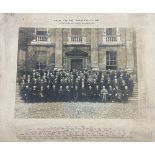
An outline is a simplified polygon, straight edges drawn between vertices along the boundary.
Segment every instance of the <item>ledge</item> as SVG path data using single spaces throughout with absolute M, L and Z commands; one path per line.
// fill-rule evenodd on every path
M 55 43 L 47 42 L 32 42 L 27 45 L 29 46 L 55 46 Z
M 103 44 L 98 44 L 98 47 L 102 47 L 113 46 L 126 46 L 126 44 L 124 43 L 101 43 Z

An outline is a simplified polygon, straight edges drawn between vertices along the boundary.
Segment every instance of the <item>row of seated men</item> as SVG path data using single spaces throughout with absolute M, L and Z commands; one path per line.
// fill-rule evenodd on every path
M 25 102 L 79 102 L 77 101 L 84 102 L 128 102 L 128 97 L 132 95 L 134 84 L 133 80 L 130 75 L 127 71 L 120 69 L 121 70 L 110 71 L 112 70 L 94 72 L 90 70 L 76 71 L 78 70 L 68 71 L 70 70 L 64 71 L 66 70 L 60 71 L 51 71 L 35 70 L 35 68 L 32 72 L 26 73 L 19 79 L 20 87 L 20 91 L 22 98 Z

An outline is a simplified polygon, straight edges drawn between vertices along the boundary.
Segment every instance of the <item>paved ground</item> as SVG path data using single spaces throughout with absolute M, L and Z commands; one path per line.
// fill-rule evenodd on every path
M 93 118 L 100 119 L 104 118 L 109 119 L 121 118 L 122 119 L 134 119 L 138 118 L 138 88 L 136 83 L 134 89 L 133 93 L 133 96 L 129 98 L 129 102 L 127 103 L 96 103 L 82 102 L 84 103 L 79 102 L 75 103 L 76 102 L 67 102 L 47 103 L 24 103 L 24 102 L 21 98 L 19 92 L 19 87 L 17 83 L 16 96 L 16 100 L 15 117 L 18 118 L 62 118 L 79 119 L 77 118 L 89 119 Z
M 126 119 L 127 118 L 131 119 L 138 118 L 138 105 L 137 101 L 129 101 L 129 103 L 96 103 L 82 102 L 84 103 L 79 102 L 75 103 L 76 102 L 70 102 L 62 103 L 64 102 L 54 103 L 23 103 L 25 102 L 20 103 L 16 103 L 15 116 L 17 118 L 71 118 L 76 119 L 80 118 L 87 119 L 94 118 L 98 119 L 105 118 L 109 119 L 112 118 L 122 118 Z

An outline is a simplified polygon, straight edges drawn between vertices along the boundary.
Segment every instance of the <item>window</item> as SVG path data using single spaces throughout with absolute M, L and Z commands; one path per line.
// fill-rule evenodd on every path
M 72 28 L 71 31 L 71 42 L 78 43 L 79 43 L 83 42 L 82 33 L 82 29 L 80 28 Z
M 106 35 L 116 35 L 116 28 L 106 28 Z
M 43 71 L 46 67 L 47 57 L 47 52 L 45 51 L 37 51 L 36 54 L 36 69 L 43 69 Z
M 77 35 L 75 36 L 79 35 L 82 35 L 82 29 L 80 28 L 72 28 L 71 31 L 71 35 Z
M 47 31 L 36 31 L 36 34 L 39 35 L 47 35 Z
M 107 51 L 106 54 L 106 69 L 115 69 L 113 70 L 117 69 L 117 53 L 114 51 Z
M 47 55 L 47 51 L 37 51 L 36 50 L 35 55 L 37 61 L 42 63 L 47 62 L 47 57 L 48 59 Z
M 36 61 L 35 69 L 39 70 L 43 70 L 46 69 L 46 63 L 44 62 L 45 63 L 37 62 Z

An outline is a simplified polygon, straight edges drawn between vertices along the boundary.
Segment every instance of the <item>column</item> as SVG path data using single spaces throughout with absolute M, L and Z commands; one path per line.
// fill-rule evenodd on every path
M 92 28 L 91 31 L 91 66 L 92 70 L 99 70 L 98 63 L 98 53 L 97 38 L 97 29 Z
M 127 60 L 126 65 L 127 63 L 127 68 L 129 71 L 133 71 L 134 69 L 134 52 L 133 43 L 134 45 L 133 40 L 133 29 L 131 28 L 127 28 L 126 31 L 126 48 Z
M 117 41 L 118 42 L 120 42 L 120 29 L 118 28 L 116 28 Z
M 56 31 L 56 39 L 55 54 L 55 69 L 60 70 L 62 69 L 62 29 L 61 28 L 57 28 Z
M 102 42 L 103 44 L 107 42 L 106 39 L 106 28 L 104 28 L 103 31 L 103 38 Z

